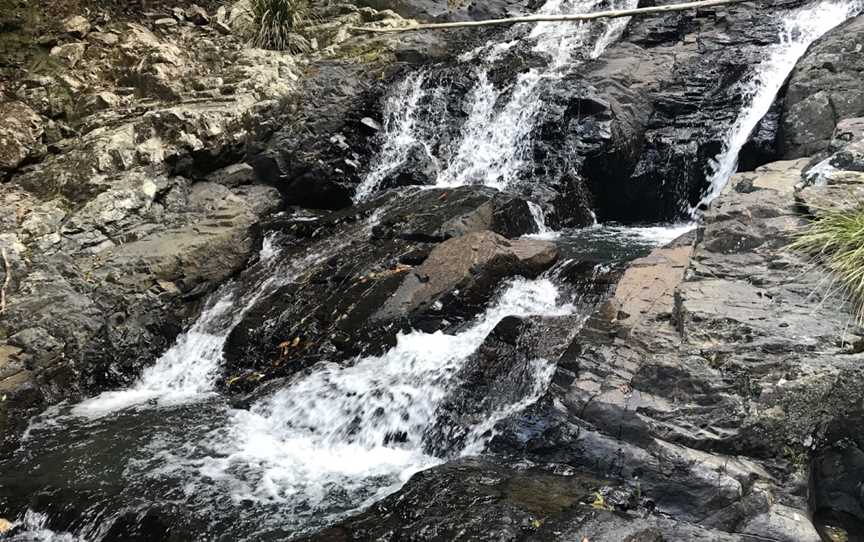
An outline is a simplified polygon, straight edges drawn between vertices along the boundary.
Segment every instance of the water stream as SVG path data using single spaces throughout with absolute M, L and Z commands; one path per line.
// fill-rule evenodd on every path
M 4 468 L 16 473 L 0 487 L 7 497 L 43 484 L 45 492 L 18 496 L 35 509 L 19 519 L 18 540 L 104 540 L 122 523 L 164 522 L 186 533 L 207 533 L 216 540 L 282 540 L 326 526 L 398 489 L 413 474 L 443 461 L 425 452 L 424 437 L 459 370 L 505 316 L 561 316 L 587 314 L 591 307 L 580 305 L 550 273 L 535 280 L 517 278 L 504 283 L 486 310 L 457 332 L 414 332 L 399 334 L 396 346 L 379 356 L 362 357 L 340 365 L 324 361 L 245 408 L 235 408 L 215 389 L 227 336 L 257 300 L 303 274 L 350 243 L 364 242 L 378 218 L 374 214 L 354 237 L 339 237 L 290 255 L 265 244 L 257 264 L 248 271 L 256 287 L 243 291 L 233 282 L 216 292 L 196 323 L 128 389 L 107 392 L 76 405 L 59 405 L 33 420 L 17 455 Z M 584 58 L 595 58 L 625 30 L 626 19 L 607 23 L 566 25 L 546 24 L 506 32 L 500 38 L 465 54 L 460 61 L 473 68 L 476 83 L 470 94 L 468 115 L 445 155 L 436 155 L 438 133 L 428 130 L 429 118 L 441 113 L 443 89 L 431 86 L 423 69 L 404 78 L 385 105 L 384 140 L 374 167 L 357 192 L 358 201 L 367 198 L 420 151 L 436 168 L 435 185 L 443 188 L 477 183 L 507 191 L 524 180 L 531 128 L 543 103 L 537 96 Z M 745 90 L 748 99 L 715 165 L 705 204 L 717 196 L 736 169 L 737 155 L 810 42 L 860 9 L 858 3 L 823 2 L 804 10 L 787 22 L 781 41 L 754 73 Z M 692 229 L 692 224 L 635 228 L 600 224 L 577 231 L 550 232 L 539 205 L 530 205 L 540 232 L 533 237 L 555 240 L 564 256 L 601 262 L 629 260 Z M 481 454 L 498 420 L 530 404 L 546 388 L 554 366 L 545 359 L 532 360 L 532 381 L 527 395 L 496 410 L 474 427 L 456 455 Z M 504 89 L 491 84 L 489 74 L 496 60 L 521 41 L 547 60 L 542 66 L 530 68 Z M 599 0 L 549 0 L 541 10 L 546 13 L 589 11 L 610 3 Z M 63 518 L 73 534 L 51 532 L 47 512 Z M 79 503 L 73 511 L 52 509 L 59 496 Z M 636 0 L 619 0 L 612 7 L 636 7 Z
M 439 117 L 445 111 L 444 86 L 429 85 L 423 70 L 409 75 L 396 87 L 385 105 L 383 148 L 372 170 L 358 187 L 355 199 L 361 201 L 374 194 L 383 180 L 420 154 L 426 157 L 435 167 L 434 187 L 450 187 L 479 184 L 506 191 L 525 179 L 524 173 L 530 166 L 531 133 L 544 103 L 540 98 L 546 90 L 579 65 L 582 59 L 595 59 L 620 36 L 628 22 L 627 17 L 600 22 L 567 24 L 542 23 L 535 25 L 526 34 L 524 29 L 512 29 L 499 41 L 490 42 L 462 55 L 454 70 L 472 70 L 475 83 L 465 105 L 467 115 L 455 141 L 450 141 L 441 155 L 434 154 L 444 126 Z M 504 53 L 524 43 L 531 44 L 529 51 L 544 58 L 545 62 L 518 75 L 515 81 L 505 86 L 493 85 L 491 74 Z M 595 11 L 601 8 L 617 9 L 634 8 L 638 2 L 631 0 L 549 0 L 538 12 L 545 14 L 579 13 Z

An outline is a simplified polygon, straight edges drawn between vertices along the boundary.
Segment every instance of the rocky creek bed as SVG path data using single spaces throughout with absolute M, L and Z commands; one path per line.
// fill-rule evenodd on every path
M 42 43 L 29 36 L 34 15 L 21 3 L 0 24 L 18 34 L 2 46 L 16 52 L 3 74 L 0 137 L 0 243 L 5 306 L 0 317 L 0 515 L 12 522 L 5 538 L 51 540 L 864 540 L 860 425 L 864 395 L 864 333 L 824 272 L 786 247 L 809 218 L 830 209 L 857 207 L 864 174 L 864 88 L 860 83 L 864 24 L 857 1 L 774 0 L 614 23 L 375 37 L 348 33 L 350 24 L 399 25 L 408 17 L 462 20 L 532 10 L 562 12 L 637 5 L 623 1 L 447 3 L 379 0 L 355 4 L 324 2 L 306 36 L 316 47 L 297 56 L 248 48 L 232 26 L 232 10 L 157 4 L 141 12 L 94 11 L 58 23 Z

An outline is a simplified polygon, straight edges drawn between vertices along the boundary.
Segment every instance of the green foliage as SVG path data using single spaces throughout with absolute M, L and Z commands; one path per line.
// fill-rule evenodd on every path
M 248 36 L 251 46 L 267 49 L 285 51 L 296 53 L 308 52 L 310 48 L 309 43 L 306 39 L 297 33 L 298 29 L 312 21 L 312 14 L 309 0 L 248 0 L 243 26 L 243 32 Z
M 852 211 L 828 211 L 821 214 L 802 231 L 791 245 L 792 249 L 809 255 L 814 261 L 823 265 L 834 275 L 855 306 L 859 322 L 864 322 L 864 206 Z

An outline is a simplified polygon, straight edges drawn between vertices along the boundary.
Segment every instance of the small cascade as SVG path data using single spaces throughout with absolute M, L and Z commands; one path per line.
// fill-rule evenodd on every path
M 541 206 L 533 202 L 528 201 L 528 206 L 538 230 L 532 237 L 539 238 L 554 238 L 555 233 L 547 226 L 545 212 Z
M 727 133 L 722 151 L 713 161 L 708 190 L 697 205 L 689 210 L 691 216 L 698 217 L 701 210 L 719 196 L 729 180 L 736 173 L 739 154 L 760 121 L 769 111 L 774 101 L 796 64 L 812 43 L 833 28 L 841 24 L 864 8 L 864 1 L 822 0 L 793 14 L 785 20 L 779 43 L 771 47 L 764 61 L 757 66 L 750 79 L 742 85 L 741 92 L 747 104 Z
M 426 77 L 425 71 L 419 70 L 409 75 L 395 86 L 385 103 L 384 110 L 385 115 L 383 128 L 386 135 L 373 167 L 364 180 L 357 188 L 354 198 L 355 201 L 362 201 L 374 194 L 375 190 L 386 177 L 400 168 L 409 158 L 412 151 L 424 152 L 431 159 L 432 155 L 427 143 L 419 137 L 418 111 L 425 96 L 424 85 Z
M 596 58 L 621 35 L 628 22 L 627 17 L 605 21 L 565 24 L 543 23 L 535 25 L 525 37 L 520 34 L 524 30 L 514 29 L 504 34 L 504 41 L 490 42 L 461 56 L 457 69 L 473 69 L 467 64 L 478 64 L 473 70 L 475 82 L 464 107 L 469 112 L 459 131 L 458 139 L 449 143 L 445 155 L 437 156 L 432 152 L 445 127 L 439 116 L 447 112 L 435 95 L 443 93 L 442 87 L 427 88 L 423 73 L 411 74 L 399 84 L 385 104 L 385 127 L 381 151 L 372 170 L 358 187 L 356 200 L 363 200 L 375 192 L 385 178 L 410 161 L 412 150 L 420 150 L 437 168 L 434 186 L 447 187 L 480 184 L 504 190 L 519 183 L 530 164 L 531 133 L 544 104 L 543 92 L 579 64 L 578 53 L 589 59 Z M 512 84 L 499 88 L 492 83 L 491 74 L 504 54 L 521 43 L 533 44 L 531 53 L 547 58 L 545 65 L 521 73 Z M 581 13 L 610 7 L 608 0 L 549 0 L 538 12 L 544 14 Z M 613 0 L 611 8 L 636 8 L 637 0 Z
M 311 267 L 323 261 L 360 236 L 368 234 L 378 217 L 373 214 L 367 227 L 360 229 L 357 236 L 346 238 L 337 238 L 324 244 L 311 245 L 305 253 L 284 259 L 270 238 L 264 240 L 257 266 L 251 270 L 256 278 L 255 287 L 241 292 L 237 283 L 228 283 L 214 294 L 210 303 L 190 329 L 178 337 L 173 346 L 168 350 L 151 366 L 145 369 L 136 383 L 127 389 L 106 392 L 77 404 L 72 409 L 72 415 L 95 418 L 132 406 L 146 404 L 171 405 L 201 398 L 213 392 L 223 361 L 223 350 L 229 335 L 258 300 L 274 290 L 299 278 Z
M 201 472 L 207 477 L 228 482 L 237 500 L 278 501 L 313 510 L 332 499 L 335 490 L 350 494 L 350 501 L 356 504 L 407 479 L 413 473 L 440 461 L 423 453 L 423 432 L 433 423 L 437 406 L 447 393 L 453 376 L 505 316 L 562 315 L 573 313 L 575 306 L 560 302 L 558 288 L 547 278 L 534 280 L 516 279 L 506 286 L 496 302 L 463 331 L 456 334 L 414 332 L 400 335 L 396 346 L 382 355 L 360 359 L 348 367 L 326 363 L 246 410 L 236 411 L 226 432 L 217 432 L 210 444 L 220 453 L 202 463 Z M 537 389 L 544 388 L 551 373 L 548 364 L 537 362 Z M 470 451 L 479 451 L 481 436 L 495 423 L 491 417 L 475 434 Z M 509 404 L 496 418 L 521 406 Z
M 579 64 L 574 53 L 581 50 L 590 59 L 597 58 L 621 34 L 629 19 L 623 18 L 609 22 L 568 24 L 540 23 L 534 27 L 525 40 L 536 42 L 532 51 L 550 59 L 543 68 L 533 68 L 518 76 L 512 86 L 498 89 L 489 82 L 489 73 L 494 64 L 488 61 L 477 72 L 478 83 L 472 96 L 471 112 L 461 131 L 461 142 L 444 170 L 439 174 L 436 185 L 446 187 L 481 184 L 503 190 L 521 183 L 525 170 L 531 165 L 530 148 L 531 140 L 530 136 L 543 105 L 542 95 L 547 85 L 553 84 Z M 579 13 L 595 11 L 604 6 L 605 2 L 594 0 L 569 1 L 565 0 L 550 0 L 539 11 L 543 14 Z M 635 8 L 638 2 L 632 0 L 613 2 L 615 8 Z M 489 61 L 495 60 L 500 52 L 493 48 Z

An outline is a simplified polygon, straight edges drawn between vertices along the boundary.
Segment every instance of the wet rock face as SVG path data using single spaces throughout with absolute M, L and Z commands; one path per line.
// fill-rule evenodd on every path
M 449 457 L 465 448 L 467 438 L 487 439 L 489 434 L 471 434 L 472 428 L 484 426 L 483 422 L 501 413 L 501 409 L 532 397 L 546 385 L 545 370 L 551 370 L 550 360 L 557 359 L 566 347 L 583 319 L 582 314 L 564 318 L 529 318 L 505 317 L 495 328 L 456 376 L 454 385 L 439 406 L 435 417 L 436 423 L 428 429 L 423 439 L 427 453 L 440 457 Z
M 810 155 L 828 148 L 838 120 L 864 116 L 864 91 L 861 87 L 860 81 L 864 72 L 864 63 L 859 52 L 864 45 L 864 18 L 858 17 L 831 31 L 816 42 L 798 64 L 789 81 L 782 116 L 782 152 L 786 158 L 796 158 Z
M 441 36 L 410 36 L 403 40 L 391 38 L 375 45 L 367 54 L 375 56 L 368 63 L 337 60 L 317 62 L 314 70 L 303 79 L 300 91 L 282 104 L 281 112 L 267 124 L 276 128 L 271 136 L 247 148 L 247 161 L 253 166 L 259 181 L 277 187 L 287 204 L 320 209 L 336 210 L 350 206 L 355 187 L 368 169 L 377 146 L 381 120 L 381 101 L 388 85 L 396 75 L 419 64 L 448 57 L 453 46 Z M 401 186 L 405 184 L 424 184 L 413 178 L 409 183 L 403 178 L 393 178 L 381 188 Z M 373 78 L 370 63 L 378 70 Z
M 589 477 L 570 477 L 528 470 L 519 472 L 483 460 L 461 460 L 417 474 L 399 494 L 373 505 L 368 512 L 303 540 L 351 541 L 396 539 L 403 540 L 454 540 L 509 541 L 522 540 L 536 532 L 542 523 L 539 519 L 554 516 L 582 502 L 591 502 L 591 491 L 603 483 Z M 429 521 L 438 517 L 441 521 Z
M 485 187 L 463 187 L 450 190 L 439 189 L 385 194 L 368 203 L 330 215 L 318 221 L 277 221 L 270 226 L 283 232 L 284 251 L 277 257 L 305 262 L 308 268 L 296 269 L 297 276 L 258 301 L 231 333 L 226 346 L 227 376 L 233 380 L 232 389 L 247 390 L 259 380 L 291 374 L 322 359 L 338 362 L 359 354 L 376 354 L 393 345 L 397 331 L 411 329 L 433 330 L 458 326 L 482 310 L 502 279 L 516 275 L 533 277 L 555 264 L 557 251 L 551 243 L 525 240 L 508 240 L 504 235 L 516 237 L 536 230 L 526 202 Z
M 320 66 L 318 75 L 305 80 L 303 92 L 297 96 L 297 102 L 288 106 L 291 112 L 286 116 L 287 126 L 280 130 L 261 152 L 252 151 L 251 163 L 259 179 L 278 188 L 288 204 L 321 209 L 340 209 L 350 205 L 352 193 L 350 186 L 359 182 L 358 171 L 369 152 L 370 137 L 360 120 L 370 116 L 379 117 L 372 109 L 375 101 L 369 97 L 378 95 L 381 91 L 375 81 L 361 75 L 363 68 L 334 64 Z M 338 88 L 335 100 L 329 96 Z
M 720 152 L 728 130 L 734 122 L 743 104 L 738 86 L 763 58 L 765 47 L 778 41 L 779 27 L 774 17 L 762 12 L 763 7 L 738 5 L 699 13 L 695 16 L 677 14 L 634 21 L 622 43 L 611 46 L 600 60 L 585 69 L 585 77 L 605 95 L 609 94 L 620 104 L 612 119 L 621 134 L 631 134 L 629 138 L 614 138 L 611 151 L 588 156 L 584 174 L 597 201 L 598 216 L 602 219 L 624 221 L 654 221 L 681 215 L 680 201 L 696 204 L 707 187 L 706 180 L 710 174 L 710 160 Z M 775 113 L 760 124 L 751 141 L 742 152 L 741 166 L 751 168 L 776 158 L 775 143 L 777 126 Z M 771 13 L 801 7 L 802 2 L 789 1 L 771 5 Z
M 864 531 L 864 505 L 861 493 L 861 481 L 864 477 L 864 452 L 860 436 L 853 428 L 860 418 L 860 411 L 851 416 L 837 420 L 828 427 L 823 442 L 811 459 L 811 505 L 816 522 L 824 539 L 831 540 L 842 539 L 844 534 L 849 541 L 860 537 Z
M 538 82 L 535 89 L 544 106 L 519 122 L 532 124 L 521 153 L 528 158 L 510 188 L 543 207 L 550 227 L 587 226 L 596 218 L 624 222 L 657 221 L 686 215 L 688 204 L 696 204 L 707 187 L 711 160 L 720 153 L 727 135 L 743 105 L 740 87 L 763 58 L 766 47 L 779 42 L 778 12 L 802 7 L 801 0 L 788 0 L 772 5 L 770 17 L 761 5 L 738 5 L 692 13 L 632 20 L 623 39 L 609 47 L 598 60 L 584 56 L 559 80 Z M 420 111 L 412 120 L 423 142 L 382 185 L 429 184 L 453 158 L 451 150 L 459 145 L 472 104 L 472 91 L 479 83 L 477 71 L 487 71 L 477 59 L 431 65 L 425 70 L 422 86 L 427 92 Z M 517 81 L 533 74 L 548 62 L 527 37 L 512 49 L 501 53 L 488 71 L 488 85 L 501 92 L 497 106 L 501 110 L 516 91 Z M 741 154 L 741 167 L 751 169 L 776 158 L 779 105 L 762 121 Z M 346 191 L 360 177 L 344 176 Z M 430 154 L 438 164 L 437 175 L 429 161 Z M 403 77 L 397 73 L 393 85 Z
M 402 490 L 374 505 L 367 511 L 301 541 L 349 542 L 371 540 L 460 540 L 501 541 L 618 540 L 628 542 L 658 542 L 666 540 L 705 540 L 713 542 L 728 542 L 744 540 L 738 536 L 706 529 L 694 524 L 678 523 L 667 518 L 610 511 L 611 505 L 627 498 L 626 493 L 607 480 L 561 465 L 549 469 L 520 466 L 503 466 L 499 463 L 474 459 L 462 459 L 425 471 L 414 476 Z
M 802 185 L 810 159 L 771 163 L 738 176 L 707 212 L 694 247 L 692 238 L 635 261 L 621 277 L 611 298 L 598 307 L 559 357 L 548 391 L 531 407 L 496 424 L 489 450 L 498 467 L 534 482 L 543 479 L 535 470 L 529 475 L 523 465 L 561 476 L 566 487 L 576 487 L 580 476 L 594 477 L 590 498 L 576 499 L 558 509 L 541 511 L 490 492 L 506 486 L 498 473 L 479 480 L 472 473 L 483 468 L 462 459 L 424 472 L 387 500 L 319 535 L 319 539 L 386 539 L 409 524 L 412 532 L 443 532 L 470 517 L 486 517 L 493 538 L 520 540 L 598 539 L 603 540 L 748 540 L 754 538 L 814 542 L 828 532 L 854 539 L 862 533 L 860 438 L 851 429 L 864 399 L 864 377 L 860 349 L 862 330 L 853 324 L 853 312 L 841 302 L 826 304 L 819 298 L 825 276 L 786 246 L 804 222 L 799 201 L 801 190 L 854 190 L 854 185 Z M 432 430 L 431 441 L 444 443 L 432 453 L 447 455 L 447 443 L 466 438 L 459 419 L 487 416 L 492 398 L 519 384 L 518 375 L 533 347 L 531 330 L 539 321 L 503 320 L 459 375 L 461 383 L 442 404 L 442 424 Z M 439 513 L 432 487 L 453 499 L 467 499 L 468 511 Z M 503 518 L 531 518 L 527 530 L 516 532 L 495 522 Z M 410 510 L 401 524 L 392 518 L 402 510 Z M 454 468 L 463 473 L 460 482 L 451 479 Z
M 406 317 L 411 319 L 414 312 L 439 303 L 444 295 L 458 291 L 460 302 L 479 308 L 504 277 L 518 275 L 532 278 L 549 268 L 556 260 L 558 255 L 556 246 L 550 242 L 527 240 L 509 240 L 492 232 L 476 232 L 449 240 L 434 248 L 424 262 L 405 278 L 401 284 L 373 318 L 387 320 Z

